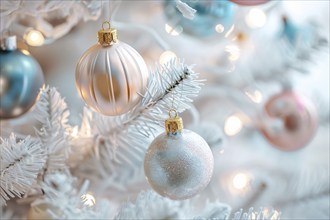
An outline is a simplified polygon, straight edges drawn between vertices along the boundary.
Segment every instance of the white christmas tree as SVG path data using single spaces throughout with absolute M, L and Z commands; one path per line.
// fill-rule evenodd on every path
M 323 37 L 322 27 L 313 22 L 297 25 L 281 13 L 281 7 L 276 3 L 266 3 L 264 8 L 236 6 L 237 22 L 226 29 L 225 25 L 215 27 L 215 31 L 222 36 L 219 41 L 198 36 L 203 41 L 214 41 L 212 45 L 200 45 L 190 34 L 174 41 L 166 40 L 168 36 L 181 34 L 179 28 L 166 24 L 168 35 L 161 36 L 162 31 L 154 30 L 146 20 L 144 25 L 114 21 L 114 14 L 129 14 L 125 7 L 119 7 L 119 1 L 38 1 L 31 3 L 27 1 L 1 1 L 1 34 L 11 29 L 18 35 L 25 24 L 21 19 L 26 17 L 28 26 L 38 27 L 45 38 L 45 44 L 56 44 L 56 40 L 67 34 L 81 20 L 96 20 L 105 8 L 104 19 L 111 14 L 112 25 L 125 29 L 141 30 L 157 42 L 166 51 L 171 43 L 177 46 L 187 43 L 187 51 L 179 53 L 188 56 L 188 61 L 196 61 L 190 51 L 202 52 L 197 59 L 207 58 L 196 65 L 187 65 L 182 60 L 164 55 L 162 60 L 150 71 L 146 89 L 137 105 L 125 114 L 117 116 L 105 116 L 85 106 L 78 126 L 70 121 L 69 106 L 56 88 L 47 85 L 42 88 L 34 108 L 27 114 L 34 117 L 34 122 L 21 122 L 1 121 L 0 155 L 1 185 L 1 219 L 8 219 L 231 219 L 279 219 L 283 211 L 283 218 L 329 219 L 329 163 L 328 158 L 329 103 L 321 99 L 313 100 L 318 108 L 319 128 L 315 138 L 305 150 L 295 153 L 272 150 L 261 136 L 259 131 L 270 133 L 295 123 L 288 121 L 273 121 L 265 116 L 262 98 L 282 89 L 292 91 L 297 76 L 303 79 L 319 56 L 329 57 L 328 51 L 324 52 L 329 36 Z M 160 196 L 150 188 L 145 178 L 143 170 L 144 155 L 153 139 L 164 130 L 164 122 L 173 108 L 185 118 L 185 126 L 201 135 L 211 148 L 215 161 L 212 180 L 205 190 L 191 199 L 179 201 Z M 202 10 L 205 2 L 176 1 L 154 2 L 149 6 L 154 9 L 173 10 L 181 17 L 176 21 L 182 29 L 180 19 L 193 22 Z M 267 9 L 269 17 L 282 18 L 280 32 L 270 31 L 272 24 L 259 31 L 253 31 L 253 25 L 259 25 Z M 142 9 L 146 3 L 124 2 L 125 6 Z M 50 19 L 68 17 L 61 26 L 56 26 Z M 19 129 L 24 124 L 32 128 L 29 135 Z M 149 44 L 140 39 L 142 51 L 148 50 Z M 252 30 L 243 27 L 243 18 L 240 13 L 246 15 L 245 19 Z M 206 76 L 204 72 L 209 72 L 213 77 Z M 224 4 L 235 5 L 224 0 Z M 258 23 L 253 17 L 257 14 Z M 161 23 L 155 18 L 155 24 Z

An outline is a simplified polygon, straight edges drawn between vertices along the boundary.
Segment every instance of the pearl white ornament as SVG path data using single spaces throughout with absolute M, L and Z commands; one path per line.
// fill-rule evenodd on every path
M 94 45 L 85 52 L 78 62 L 76 69 L 76 85 L 79 93 L 83 100 L 95 111 L 105 115 L 114 116 L 124 114 L 134 107 L 142 97 L 138 94 L 144 94 L 147 83 L 149 73 L 146 65 L 140 54 L 133 48 L 127 44 L 117 40 L 116 29 L 109 28 L 98 31 L 99 43 Z
M 161 195 L 174 200 L 181 200 L 191 198 L 203 190 L 207 186 L 211 179 L 213 173 L 214 161 L 212 153 L 208 145 L 204 139 L 193 131 L 178 128 L 175 132 L 165 132 L 159 135 L 151 144 L 145 156 L 144 165 L 145 174 L 149 183 L 154 190 Z

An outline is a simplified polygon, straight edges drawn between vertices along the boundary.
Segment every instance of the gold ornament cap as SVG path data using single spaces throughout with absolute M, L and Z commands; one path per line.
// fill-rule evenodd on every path
M 102 29 L 98 31 L 98 42 L 104 47 L 110 46 L 117 42 L 117 30 L 113 28 L 111 28 L 110 23 L 111 22 L 105 21 L 102 25 Z M 108 25 L 108 26 L 106 29 L 105 26 Z
M 165 121 L 165 125 L 166 133 L 169 134 L 174 134 L 183 130 L 183 122 L 182 118 L 178 116 L 178 113 L 174 110 L 170 110 L 169 113 L 169 118 Z

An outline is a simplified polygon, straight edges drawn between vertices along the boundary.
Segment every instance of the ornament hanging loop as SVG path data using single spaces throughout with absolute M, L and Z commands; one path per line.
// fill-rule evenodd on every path
M 181 117 L 179 117 L 177 111 L 173 109 L 170 109 L 168 113 L 169 117 L 165 122 L 165 129 L 167 134 L 170 135 L 175 135 L 183 130 L 183 121 Z
M 109 21 L 104 21 L 102 24 L 102 28 L 103 30 L 110 29 L 111 29 L 111 26 Z M 103 27 L 106 25 L 108 25 L 108 28 Z
M 102 29 L 98 31 L 98 40 L 99 44 L 103 46 L 104 47 L 110 46 L 117 42 L 117 30 L 113 28 L 112 29 L 109 21 L 104 21 L 102 24 Z M 105 26 L 108 26 L 106 29 Z
M 168 113 L 169 117 L 170 118 L 174 118 L 178 117 L 178 114 L 176 110 L 174 109 L 170 109 Z

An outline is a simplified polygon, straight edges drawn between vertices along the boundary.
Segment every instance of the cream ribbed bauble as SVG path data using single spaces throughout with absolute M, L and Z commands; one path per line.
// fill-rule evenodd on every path
M 109 24 L 109 28 L 98 31 L 98 43 L 87 50 L 80 59 L 76 68 L 76 85 L 79 93 L 88 106 L 94 110 L 102 114 L 111 116 L 120 115 L 127 112 L 135 106 L 141 97 L 139 94 L 143 94 L 146 87 L 148 76 L 148 71 L 145 62 L 139 53 L 129 45 L 117 40 L 117 36 L 116 29 L 110 28 L 110 23 L 106 22 L 102 25 Z
M 207 186 L 211 179 L 213 173 L 214 161 L 212 153 L 206 141 L 199 135 L 189 130 L 183 128 L 182 119 L 176 116 L 176 117 L 166 120 L 166 132 L 159 135 L 151 144 L 145 156 L 144 165 L 145 174 L 149 183 L 154 190 L 161 195 L 174 200 L 181 200 L 191 198 L 203 190 Z

